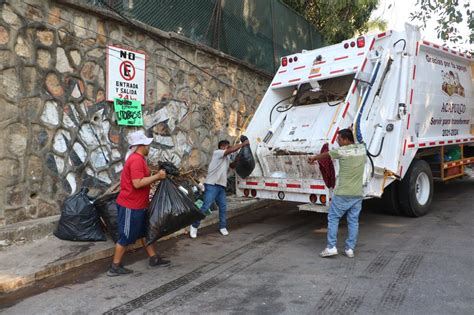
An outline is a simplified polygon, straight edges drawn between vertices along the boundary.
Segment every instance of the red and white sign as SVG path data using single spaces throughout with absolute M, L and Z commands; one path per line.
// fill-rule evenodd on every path
M 106 77 L 107 101 L 114 101 L 115 98 L 134 100 L 138 100 L 142 105 L 145 104 L 146 76 L 146 56 L 144 53 L 114 46 L 107 46 L 107 75 Z

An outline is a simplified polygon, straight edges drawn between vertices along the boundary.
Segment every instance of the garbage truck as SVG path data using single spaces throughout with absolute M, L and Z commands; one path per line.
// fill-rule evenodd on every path
M 298 202 L 301 210 L 327 212 L 333 192 L 320 168 L 307 162 L 308 156 L 320 153 L 323 147 L 331 149 L 338 146 L 336 139 L 340 129 L 351 128 L 356 142 L 365 144 L 368 155 L 363 182 L 364 199 L 377 198 L 384 200 L 386 208 L 397 213 L 417 217 L 426 214 L 429 210 L 433 194 L 433 178 L 448 180 L 463 176 L 465 167 L 474 162 L 472 150 L 466 150 L 474 144 L 474 63 L 471 55 L 423 40 L 417 27 L 406 23 L 404 31 L 390 31 L 349 39 L 337 44 L 313 50 L 306 50 L 280 58 L 280 66 L 246 129 L 257 166 L 247 178 L 236 177 L 237 196 Z M 338 165 L 335 160 L 333 174 L 337 174 Z

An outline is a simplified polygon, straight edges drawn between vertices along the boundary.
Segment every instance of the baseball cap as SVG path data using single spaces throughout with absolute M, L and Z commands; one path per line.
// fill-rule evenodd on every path
M 138 130 L 140 131 L 135 131 L 129 134 L 128 138 L 129 146 L 130 147 L 140 145 L 150 145 L 153 140 L 153 138 L 150 138 L 146 136 L 142 130 Z

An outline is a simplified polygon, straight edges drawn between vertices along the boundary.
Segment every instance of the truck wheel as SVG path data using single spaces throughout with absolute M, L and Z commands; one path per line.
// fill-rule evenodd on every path
M 407 216 L 416 217 L 422 216 L 428 213 L 429 211 L 433 195 L 433 181 L 431 169 L 426 161 L 420 160 L 413 160 L 412 163 L 400 184 L 399 197 L 401 207 Z
M 387 186 L 384 190 L 381 200 L 384 213 L 401 216 L 400 215 L 404 214 L 400 204 L 399 198 L 400 182 L 396 181 Z

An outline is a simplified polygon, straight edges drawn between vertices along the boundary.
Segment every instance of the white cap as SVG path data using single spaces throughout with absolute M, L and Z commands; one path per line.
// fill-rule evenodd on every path
M 153 138 L 150 138 L 146 136 L 142 130 L 138 130 L 140 131 L 135 131 L 129 134 L 128 136 L 129 148 L 133 146 L 142 145 L 150 145 L 153 140 Z

